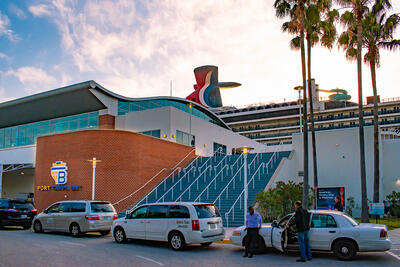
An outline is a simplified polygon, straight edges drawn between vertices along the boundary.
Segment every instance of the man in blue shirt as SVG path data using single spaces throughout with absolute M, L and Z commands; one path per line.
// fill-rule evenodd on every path
M 255 213 L 254 208 L 255 207 L 251 206 L 248 209 L 249 211 L 246 216 L 246 220 L 245 231 L 247 231 L 245 246 L 245 252 L 243 256 L 243 257 L 247 257 L 252 258 L 255 251 L 255 247 L 257 246 L 258 234 L 260 229 L 262 225 L 262 219 L 260 215 L 256 212 Z

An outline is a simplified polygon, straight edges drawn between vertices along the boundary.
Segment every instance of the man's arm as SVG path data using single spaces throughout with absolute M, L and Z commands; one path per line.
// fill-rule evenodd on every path
M 263 227 L 262 226 L 262 219 L 261 215 L 258 216 L 258 220 L 259 228 Z

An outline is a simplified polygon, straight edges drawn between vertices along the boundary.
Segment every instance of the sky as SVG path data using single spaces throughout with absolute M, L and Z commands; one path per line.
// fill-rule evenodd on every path
M 298 94 L 292 88 L 302 84 L 300 52 L 290 50 L 289 43 L 292 36 L 281 31 L 282 23 L 286 20 L 276 18 L 272 0 L 157 0 L 0 0 L 0 103 L 9 100 L 89 80 L 94 80 L 109 90 L 128 97 L 138 97 L 170 95 L 170 81 L 172 81 L 172 96 L 185 97 L 193 91 L 194 78 L 193 68 L 203 65 L 215 65 L 219 67 L 219 82 L 233 81 L 241 83 L 241 87 L 221 91 L 224 105 L 244 106 L 248 104 L 295 100 Z M 331 50 L 317 47 L 312 50 L 312 76 L 322 89 L 347 89 L 353 101 L 357 101 L 357 84 L 356 63 L 347 61 L 343 52 L 335 47 Z M 377 71 L 378 94 L 383 98 L 400 97 L 400 50 L 393 52 L 381 51 L 381 66 Z M 369 66 L 363 65 L 364 98 L 372 94 Z M 394 0 L 392 13 L 400 13 L 400 1 Z M 395 37 L 400 38 L 400 28 Z

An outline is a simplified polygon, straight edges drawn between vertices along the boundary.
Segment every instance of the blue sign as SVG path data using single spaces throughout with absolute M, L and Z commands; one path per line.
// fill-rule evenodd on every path
M 372 215 L 384 215 L 385 211 L 385 208 L 383 203 L 370 203 L 369 206 L 369 214 Z
M 331 187 L 329 188 L 317 188 L 317 193 L 316 191 L 317 197 L 317 209 L 324 210 L 334 210 L 334 207 L 336 203 L 335 201 L 335 197 L 338 196 L 341 204 L 342 204 L 344 211 L 345 209 L 345 192 L 344 187 Z

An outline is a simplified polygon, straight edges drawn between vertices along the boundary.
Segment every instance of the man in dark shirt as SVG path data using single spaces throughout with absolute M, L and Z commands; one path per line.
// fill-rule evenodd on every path
M 337 211 L 343 212 L 343 207 L 340 201 L 340 197 L 338 196 L 336 196 L 335 199 L 336 205 L 335 203 L 334 210 Z
M 302 257 L 296 261 L 298 262 L 305 262 L 307 256 L 307 260 L 312 260 L 312 256 L 311 249 L 309 243 L 309 232 L 310 228 L 309 224 L 310 218 L 309 214 L 307 210 L 302 208 L 302 202 L 300 201 L 296 201 L 295 204 L 295 209 L 296 209 L 294 217 L 294 222 L 290 223 L 290 225 L 294 225 L 295 224 L 297 229 L 298 243 L 300 251 L 300 255 Z M 289 224 L 288 223 L 287 228 L 289 228 Z

